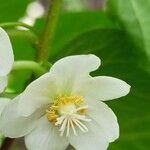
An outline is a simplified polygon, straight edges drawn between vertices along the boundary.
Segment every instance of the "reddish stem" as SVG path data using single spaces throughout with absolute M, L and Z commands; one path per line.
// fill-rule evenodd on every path
M 0 149 L 1 150 L 10 150 L 11 147 L 14 141 L 14 139 L 9 138 L 5 138 L 4 142 L 3 143 L 1 148 Z

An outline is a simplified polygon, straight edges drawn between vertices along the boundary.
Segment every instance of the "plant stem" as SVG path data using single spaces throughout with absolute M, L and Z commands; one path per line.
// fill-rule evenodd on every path
M 6 138 L 5 139 L 0 150 L 10 150 L 11 147 L 14 141 L 14 139 Z
M 10 30 L 7 32 L 8 34 L 11 38 L 12 39 L 17 39 L 17 38 L 21 39 L 25 39 L 31 43 L 32 45 L 33 43 L 33 47 L 38 40 L 38 36 L 32 32 L 31 31 L 17 30 Z
M 47 61 L 49 57 L 49 51 L 51 51 L 52 43 L 54 37 L 55 27 L 56 27 L 60 12 L 61 8 L 62 0 L 51 0 L 51 3 L 50 4 L 48 13 L 46 22 L 41 38 L 40 37 L 38 45 L 37 50 L 38 48 L 37 55 L 37 61 L 40 62 L 47 62 Z
M 12 71 L 21 70 L 29 70 L 33 71 L 35 75 L 39 76 L 45 73 L 47 71 L 42 67 L 41 66 L 41 65 L 33 61 L 15 61 L 15 63 L 14 63 Z
M 23 27 L 32 31 L 33 29 L 33 27 L 24 23 L 20 22 L 8 22 L 6 23 L 0 23 L 0 27 L 4 27 L 3 28 L 15 26 L 18 27 Z
M 31 42 L 35 44 L 36 43 L 38 38 L 37 37 L 38 35 L 37 34 L 33 29 L 33 27 L 27 24 L 20 22 L 9 22 L 5 23 L 0 23 L 0 27 L 4 28 L 15 27 L 24 27 L 25 29 L 29 29 L 27 30 L 9 30 L 8 34 L 12 37 L 13 35 L 16 39 L 16 37 L 29 38 L 31 39 L 29 40 L 33 41 Z

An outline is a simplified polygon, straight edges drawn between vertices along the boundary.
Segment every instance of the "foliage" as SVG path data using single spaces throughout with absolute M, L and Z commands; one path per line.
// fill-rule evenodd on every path
M 21 1 L 15 0 L 8 0 L 10 1 L 1 0 L 0 3 L 1 1 L 0 10 L 0 23 L 10 21 L 18 21 L 18 20 L 21 16 L 22 18 L 25 13 L 26 7 L 29 2 L 32 2 L 29 0 L 25 0 Z

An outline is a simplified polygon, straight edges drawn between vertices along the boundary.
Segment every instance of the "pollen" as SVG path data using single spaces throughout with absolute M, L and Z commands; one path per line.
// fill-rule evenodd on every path
M 56 122 L 56 120 L 58 116 L 58 114 L 57 116 L 55 111 L 52 111 L 46 110 L 46 115 L 49 121 L 52 122 Z
M 79 96 L 60 96 L 56 98 L 54 104 L 54 105 L 59 106 L 61 106 L 69 104 L 79 105 L 84 102 L 84 101 L 83 97 Z
M 71 128 L 75 135 L 77 135 L 76 128 L 74 127 L 78 127 L 82 132 L 86 132 L 89 130 L 83 122 L 87 122 L 92 121 L 85 116 L 87 112 L 89 106 L 85 105 L 85 101 L 83 97 L 79 96 L 59 96 L 54 99 L 54 103 L 46 110 L 46 114 L 47 118 L 50 122 L 55 124 L 55 126 L 60 126 L 59 132 L 60 130 L 60 136 L 63 136 L 66 131 L 66 136 L 69 136 Z

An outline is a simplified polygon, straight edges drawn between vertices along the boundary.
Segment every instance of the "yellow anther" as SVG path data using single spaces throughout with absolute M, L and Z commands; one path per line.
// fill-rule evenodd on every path
M 85 115 L 87 113 L 87 109 L 82 109 L 78 111 L 80 113 L 78 114 Z
M 73 104 L 78 105 L 82 103 L 84 101 L 83 97 L 79 96 L 58 96 L 60 97 L 56 97 L 54 104 L 56 106 L 60 106 L 68 104 L 72 103 L 70 104 Z
M 61 113 L 64 112 L 64 113 L 70 111 L 72 111 L 72 108 L 76 109 L 75 108 L 80 106 L 84 101 L 83 97 L 79 96 L 59 96 L 57 97 L 56 97 L 53 104 L 52 104 L 48 110 L 46 110 L 46 115 L 49 121 L 52 122 L 56 122 L 58 117 L 60 117 Z M 86 109 L 82 108 L 84 109 L 81 109 L 77 112 L 80 114 L 84 114 L 86 113 Z M 74 107 L 71 107 L 72 106 Z
M 46 110 L 46 115 L 49 121 L 52 122 L 56 122 L 57 120 L 58 114 L 57 116 L 55 111 L 52 111 Z

